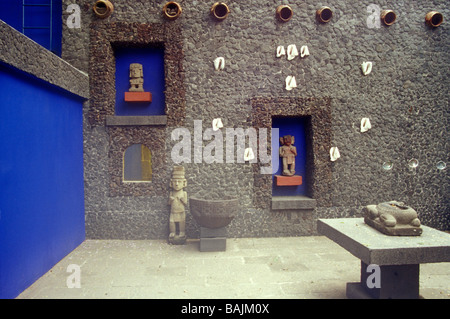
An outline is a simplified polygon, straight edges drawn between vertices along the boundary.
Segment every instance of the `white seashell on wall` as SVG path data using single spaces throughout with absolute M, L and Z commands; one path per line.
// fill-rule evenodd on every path
M 290 91 L 291 90 L 296 87 L 297 87 L 297 85 L 296 80 L 294 76 L 290 76 L 286 77 L 286 90 Z
M 287 51 L 287 59 L 290 60 L 294 59 L 297 55 L 298 57 L 298 50 L 295 44 L 292 44 L 288 46 Z
M 285 49 L 284 46 L 279 46 L 278 45 L 277 50 L 276 56 L 279 57 L 286 55 Z
M 340 159 L 340 154 L 338 148 L 339 147 L 331 147 L 330 152 L 330 157 L 331 161 L 336 161 L 339 157 Z
M 368 118 L 362 118 L 361 123 L 361 132 L 365 132 L 372 128 L 370 121 L 370 119 Z
M 246 148 L 244 152 L 244 161 L 250 161 L 254 159 L 255 157 L 254 153 L 252 149 L 253 148 Z
M 304 45 L 303 45 L 300 50 L 300 55 L 302 58 L 310 55 L 308 46 Z
M 223 57 L 218 57 L 214 60 L 214 64 L 215 70 L 223 70 L 225 66 L 225 61 Z
M 221 119 L 219 118 L 215 118 L 217 119 L 213 119 L 212 124 L 213 131 L 216 131 L 223 127 L 223 124 Z
M 372 62 L 363 62 L 361 66 L 363 74 L 366 75 L 370 74 L 372 70 Z

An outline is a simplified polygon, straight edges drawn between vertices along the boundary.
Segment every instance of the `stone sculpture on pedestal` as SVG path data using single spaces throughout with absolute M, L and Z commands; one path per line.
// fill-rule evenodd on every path
M 279 149 L 279 154 L 282 159 L 282 175 L 287 176 L 295 176 L 295 157 L 297 156 L 297 152 L 296 147 L 292 145 L 294 142 L 294 136 L 288 135 L 280 138 L 281 145 L 282 145 Z
M 365 223 L 383 233 L 387 235 L 400 236 L 419 236 L 422 232 L 421 224 L 416 211 L 402 202 L 392 201 L 384 202 L 377 205 L 369 205 L 363 208 L 364 219 Z
M 144 102 L 149 104 L 152 100 L 152 96 L 151 92 L 145 92 L 143 85 L 144 81 L 143 76 L 143 65 L 139 63 L 131 63 L 129 69 L 129 80 L 130 86 L 128 92 L 125 92 L 124 99 L 127 102 L 134 103 L 138 103 L 137 106 Z
M 185 178 L 185 171 L 184 167 L 180 166 L 175 166 L 173 171 L 173 175 L 170 184 L 171 188 L 169 200 L 170 207 L 169 228 L 170 233 L 169 236 L 169 243 L 176 244 L 185 244 L 186 240 L 185 229 L 185 208 L 188 202 L 187 199 L 187 192 L 183 190 L 187 186 L 187 182 Z
M 129 91 L 132 92 L 142 92 L 144 91 L 143 84 L 144 83 L 143 76 L 143 68 L 142 64 L 137 63 L 133 63 L 131 64 L 130 65 L 130 71 L 129 76 L 130 86 Z

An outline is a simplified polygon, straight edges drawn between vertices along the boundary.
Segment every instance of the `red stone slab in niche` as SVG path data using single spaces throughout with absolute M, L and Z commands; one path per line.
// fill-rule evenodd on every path
M 150 92 L 125 92 L 125 101 L 128 102 L 151 102 L 152 100 L 152 96 Z
M 293 176 L 287 176 L 275 175 L 275 179 L 277 187 L 278 186 L 295 186 L 302 185 L 302 176 L 295 175 Z

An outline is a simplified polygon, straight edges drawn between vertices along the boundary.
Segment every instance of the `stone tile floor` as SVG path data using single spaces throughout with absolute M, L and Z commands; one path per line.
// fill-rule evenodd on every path
M 341 247 L 325 237 L 319 236 L 305 237 L 265 238 L 227 238 L 227 250 L 223 252 L 199 252 L 199 240 L 188 240 L 187 245 L 177 246 L 169 245 L 165 240 L 86 240 L 16 298 L 20 299 L 36 298 L 43 299 L 49 298 L 60 299 L 92 298 L 99 299 L 109 298 L 192 299 L 345 299 L 346 282 L 359 282 L 360 261 Z M 424 298 L 443 299 L 450 299 L 450 263 L 421 264 L 420 293 Z M 67 279 L 73 273 L 67 271 L 70 264 L 78 265 L 80 269 L 80 288 L 68 288 Z

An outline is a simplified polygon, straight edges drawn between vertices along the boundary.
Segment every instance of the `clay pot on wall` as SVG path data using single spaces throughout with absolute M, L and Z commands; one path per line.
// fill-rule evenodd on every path
M 436 27 L 440 26 L 443 21 L 443 15 L 440 13 L 436 11 L 431 11 L 427 13 L 425 18 L 426 24 L 432 27 Z
M 103 19 L 108 17 L 113 13 L 114 9 L 114 7 L 112 3 L 108 0 L 99 0 L 94 4 L 93 9 L 93 10 L 96 16 Z
M 384 24 L 388 26 L 392 25 L 396 20 L 396 15 L 394 11 L 392 10 L 383 10 L 381 13 L 380 17 Z
M 171 1 L 165 4 L 162 11 L 165 17 L 170 20 L 174 20 L 178 18 L 181 14 L 182 13 L 182 9 L 180 5 L 177 2 Z
M 316 11 L 316 16 L 318 21 L 322 23 L 328 23 L 332 18 L 333 13 L 331 9 L 328 7 L 324 6 L 322 7 Z
M 221 2 L 215 2 L 211 8 L 211 13 L 214 17 L 215 19 L 219 20 L 223 20 L 227 17 L 230 12 L 229 8 L 228 7 L 225 3 Z
M 277 7 L 276 11 L 276 15 L 279 21 L 283 22 L 287 22 L 288 21 L 292 18 L 293 14 L 293 11 L 290 6 L 286 5 L 281 5 Z

